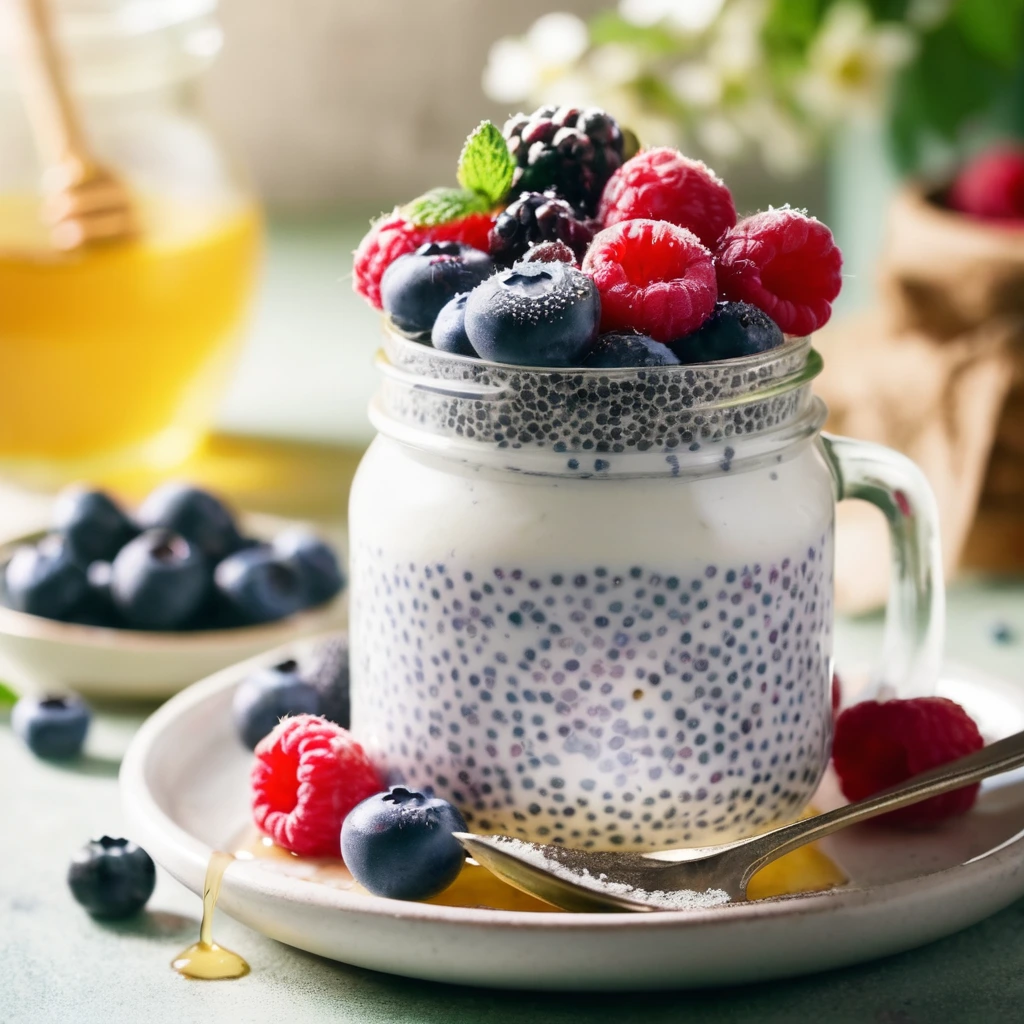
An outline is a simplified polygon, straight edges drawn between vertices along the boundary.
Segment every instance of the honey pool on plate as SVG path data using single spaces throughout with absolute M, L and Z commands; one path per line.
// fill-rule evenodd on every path
M 35 196 L 0 195 L 0 379 L 18 384 L 6 388 L 0 408 L 0 462 L 6 469 L 63 463 L 76 476 L 143 454 L 169 462 L 185 457 L 201 436 L 235 350 L 254 283 L 260 236 L 259 215 L 249 203 L 212 203 L 162 197 L 137 197 L 142 230 L 137 239 L 62 254 L 50 247 Z

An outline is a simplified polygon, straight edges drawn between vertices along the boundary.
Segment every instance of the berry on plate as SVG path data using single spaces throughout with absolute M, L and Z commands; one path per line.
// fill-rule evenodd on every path
M 668 147 L 656 147 L 637 154 L 614 173 L 605 186 L 598 212 L 598 220 L 605 227 L 628 220 L 645 219 L 669 222 L 692 231 L 704 245 L 712 250 L 722 233 L 736 224 L 736 212 L 730 190 L 702 161 L 691 159 Z
M 473 349 L 483 358 L 502 363 L 532 366 L 576 366 L 596 338 L 601 315 L 601 303 L 595 284 L 588 276 L 564 263 L 524 263 L 494 275 L 471 293 L 466 309 L 466 331 Z
M 159 528 L 171 531 L 185 538 L 213 563 L 242 548 L 245 543 L 239 533 L 232 513 L 218 497 L 203 489 L 179 482 L 169 482 L 150 493 L 138 510 L 137 519 L 142 528 L 148 530 Z
M 310 606 L 311 602 L 304 574 L 295 562 L 284 558 L 268 544 L 236 552 L 218 564 L 214 573 L 214 584 L 222 603 L 236 614 L 241 623 L 251 625 L 279 620 Z
M 91 719 L 91 711 L 84 701 L 74 695 L 41 697 L 24 696 L 15 703 L 11 713 L 11 725 L 14 732 L 37 757 L 48 759 L 67 759 L 77 757 L 82 751 Z
M 716 250 L 718 288 L 721 298 L 751 303 L 767 313 L 786 334 L 804 336 L 823 326 L 830 319 L 832 303 L 840 293 L 842 257 L 831 232 L 823 223 L 799 211 L 786 207 L 758 213 L 741 221 L 722 236 Z
M 184 537 L 167 529 L 149 529 L 123 547 L 111 565 L 110 588 L 117 609 L 129 627 L 145 630 L 173 630 L 185 626 L 200 609 L 210 590 L 210 573 L 208 564 L 198 548 Z
M 62 491 L 56 499 L 53 516 L 54 529 L 66 538 L 75 556 L 83 566 L 98 560 L 110 561 L 124 545 L 138 533 L 138 529 L 107 493 L 74 485 Z
M 127 839 L 104 836 L 99 839 L 90 841 L 73 856 L 68 871 L 67 880 L 74 899 L 94 917 L 108 919 L 121 919 L 136 913 L 143 908 L 153 892 L 156 882 L 155 865 L 145 850 Z
M 1003 145 L 985 152 L 970 162 L 960 171 L 947 192 L 946 201 L 950 208 L 975 217 L 1010 222 L 1024 221 L 1024 146 Z
M 981 749 L 984 742 L 974 721 L 960 705 L 945 698 L 928 697 L 884 702 L 864 701 L 843 710 L 836 719 L 833 746 L 833 762 L 843 794 L 851 801 L 863 799 L 918 774 Z M 928 824 L 966 813 L 974 804 L 979 787 L 975 784 L 886 814 L 883 820 L 906 825 Z
M 486 253 L 457 242 L 428 242 L 414 252 L 399 257 L 385 271 L 380 286 L 383 308 L 400 330 L 412 333 L 430 332 L 439 312 L 451 298 L 460 293 L 469 292 L 493 273 L 493 262 Z
M 465 330 L 465 312 L 469 293 L 461 293 L 451 300 L 443 307 L 434 323 L 431 340 L 436 349 L 453 354 L 471 357 L 476 356 Z
M 671 347 L 682 363 L 698 363 L 747 356 L 770 350 L 783 344 L 784 336 L 777 324 L 765 313 L 757 307 L 745 302 L 719 302 L 712 314 L 698 330 L 673 342 Z
M 85 572 L 75 557 L 67 540 L 59 535 L 53 534 L 43 538 L 38 544 L 19 546 L 6 566 L 4 580 L 7 603 L 15 610 L 52 619 L 63 619 L 68 617 L 85 596 L 88 587 Z
M 580 219 L 571 205 L 552 191 L 544 192 L 524 192 L 497 217 L 489 237 L 489 253 L 499 265 L 509 266 L 524 256 L 531 247 L 542 242 L 561 242 L 571 250 L 574 256 L 573 263 L 582 258 L 593 236 L 593 230 L 584 220 Z
M 584 260 L 583 271 L 593 278 L 601 297 L 601 331 L 639 331 L 664 344 L 695 330 L 712 314 L 716 299 L 715 270 L 710 252 L 691 231 L 665 222 L 637 218 L 604 229 L 596 235 Z
M 452 832 L 466 832 L 466 823 L 458 810 L 445 800 L 399 786 L 394 786 L 363 801 L 345 819 L 341 834 L 342 857 L 356 881 L 374 895 L 403 900 L 423 900 L 438 894 L 450 885 L 460 873 L 466 855 Z
M 255 749 L 258 743 L 273 730 L 282 718 L 303 714 L 318 715 L 323 711 L 318 690 L 300 675 L 298 663 L 291 659 L 270 667 L 259 670 L 247 676 L 235 691 L 232 703 L 232 714 L 236 732 L 243 743 L 250 749 Z
M 279 556 L 297 569 L 305 585 L 309 602 L 314 605 L 328 601 L 344 589 L 347 581 L 334 549 L 312 531 L 301 527 L 293 527 L 282 532 L 275 537 L 272 547 Z
M 354 256 L 354 290 L 378 309 L 382 309 L 380 285 L 385 271 L 398 257 L 412 252 L 427 242 L 456 241 L 486 252 L 492 219 L 489 214 L 477 213 L 446 223 L 430 227 L 413 225 L 402 212 L 396 210 L 375 222 L 359 244 Z
M 592 368 L 645 367 L 664 365 L 679 365 L 679 360 L 669 347 L 646 336 L 633 333 L 621 332 L 602 334 L 584 360 L 584 366 Z
M 346 730 L 317 716 L 302 715 L 285 719 L 257 745 L 251 777 L 253 815 L 256 825 L 282 847 L 299 855 L 339 857 L 342 822 L 354 806 L 381 789 L 378 776 L 363 749 Z
M 503 128 L 503 134 L 516 164 L 511 184 L 513 193 L 521 191 L 541 192 L 552 188 L 584 215 L 593 215 L 607 179 L 622 164 L 624 149 L 623 134 L 616 121 L 604 111 L 594 108 L 560 107 L 546 105 L 529 115 L 520 113 L 508 119 Z
M 347 634 L 339 633 L 319 643 L 303 664 L 302 675 L 318 692 L 321 704 L 320 713 L 329 720 L 347 729 L 350 725 L 350 689 L 349 648 Z

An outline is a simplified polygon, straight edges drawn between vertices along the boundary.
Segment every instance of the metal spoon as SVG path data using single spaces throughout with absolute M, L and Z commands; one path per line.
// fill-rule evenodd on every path
M 747 884 L 758 870 L 788 852 L 848 826 L 1007 771 L 1024 766 L 1024 732 L 1019 732 L 969 755 L 919 775 L 870 798 L 733 843 L 711 847 L 672 850 L 649 854 L 586 851 L 532 843 L 506 836 L 483 836 L 455 833 L 466 850 L 480 864 L 517 888 L 568 911 L 646 911 L 697 908 L 746 899 Z

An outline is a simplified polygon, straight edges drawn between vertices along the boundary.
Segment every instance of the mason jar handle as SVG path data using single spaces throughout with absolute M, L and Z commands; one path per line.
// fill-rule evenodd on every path
M 886 614 L 882 664 L 877 677 L 879 696 L 904 698 L 933 695 L 942 659 L 945 624 L 945 599 L 937 504 L 931 488 L 922 471 L 908 458 L 887 447 L 865 441 L 822 433 L 820 441 L 836 482 L 838 499 L 862 499 L 878 507 L 887 519 L 891 543 L 890 589 Z

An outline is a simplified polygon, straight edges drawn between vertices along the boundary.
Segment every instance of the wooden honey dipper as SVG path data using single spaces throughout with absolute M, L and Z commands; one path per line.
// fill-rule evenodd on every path
M 98 242 L 115 242 L 133 237 L 137 232 L 137 221 L 131 196 L 125 184 L 110 170 L 93 158 L 67 82 L 63 61 L 55 39 L 48 0 L 22 0 L 25 28 L 24 70 L 31 123 L 45 164 L 43 218 L 50 228 L 51 240 L 56 248 L 67 251 Z

